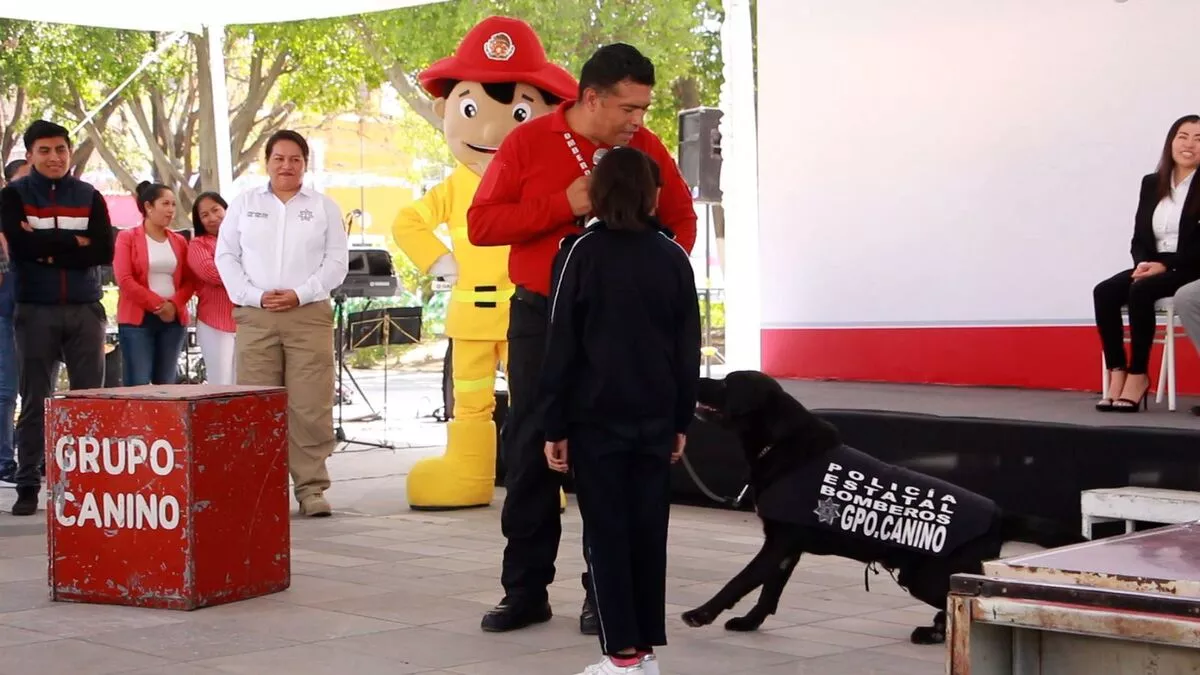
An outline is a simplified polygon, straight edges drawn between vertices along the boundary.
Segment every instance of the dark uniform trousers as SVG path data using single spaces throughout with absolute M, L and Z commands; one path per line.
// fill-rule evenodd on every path
M 600 642 L 604 654 L 613 655 L 624 649 L 657 647 L 666 644 L 665 623 L 667 544 L 670 504 L 670 456 L 675 443 L 668 419 L 652 428 L 571 428 L 568 440 L 568 456 L 584 526 L 584 540 L 600 631 Z
M 501 453 L 505 466 L 504 482 L 506 493 L 501 515 L 502 532 L 506 539 L 501 577 L 506 599 L 512 606 L 544 602 L 555 575 L 555 566 L 561 534 L 560 499 L 562 476 L 548 467 L 544 452 L 545 441 L 540 402 L 538 397 L 548 326 L 548 301 L 546 297 L 518 287 L 510 307 L 508 382 L 510 405 L 502 433 Z M 581 579 L 587 596 L 593 595 L 586 571 Z

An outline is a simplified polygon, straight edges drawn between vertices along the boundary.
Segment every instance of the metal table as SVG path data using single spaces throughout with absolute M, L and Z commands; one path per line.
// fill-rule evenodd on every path
M 947 672 L 951 675 L 1170 675 L 1200 675 L 1200 523 L 1171 526 L 985 563 L 983 575 L 954 575 L 948 603 Z

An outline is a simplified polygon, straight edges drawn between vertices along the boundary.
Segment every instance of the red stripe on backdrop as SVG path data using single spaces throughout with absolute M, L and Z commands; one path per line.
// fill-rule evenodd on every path
M 762 330 L 762 370 L 775 377 L 805 379 L 1008 387 L 1087 391 L 1099 391 L 1101 379 L 1100 345 L 1094 326 L 989 327 L 971 327 L 767 329 Z M 1190 341 L 1181 335 L 1176 340 L 1176 388 L 1178 394 L 1200 394 L 1200 361 Z M 1149 371 L 1156 384 L 1162 347 L 1154 346 Z

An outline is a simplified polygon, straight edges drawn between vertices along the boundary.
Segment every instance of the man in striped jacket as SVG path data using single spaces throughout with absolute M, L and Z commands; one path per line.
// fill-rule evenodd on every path
M 21 410 L 16 428 L 18 470 L 15 478 L 17 498 L 12 515 L 35 515 L 44 467 L 43 407 L 45 399 L 53 393 L 58 360 L 65 361 L 72 389 L 100 388 L 104 383 L 106 316 L 102 303 L 101 266 L 112 264 L 113 252 L 112 228 L 104 199 L 94 187 L 69 175 L 72 151 L 68 130 L 59 125 L 38 119 L 26 131 L 23 138 L 32 172 L 6 187 L 0 197 L 0 225 L 9 243 L 10 255 L 19 280 L 14 321 L 21 364 L 19 387 Z

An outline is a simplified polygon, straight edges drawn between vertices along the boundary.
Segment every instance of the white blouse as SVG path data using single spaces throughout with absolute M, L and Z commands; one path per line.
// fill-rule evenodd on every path
M 1183 206 L 1192 182 L 1195 170 L 1179 183 L 1173 186 L 1171 194 L 1161 200 L 1154 211 L 1152 218 L 1152 226 L 1156 241 L 1156 245 L 1158 253 L 1173 253 L 1177 251 L 1179 228 Z
M 175 295 L 174 274 L 178 262 L 170 238 L 162 242 L 156 241 L 147 234 L 148 268 L 148 287 L 155 293 L 166 300 L 170 299 Z

